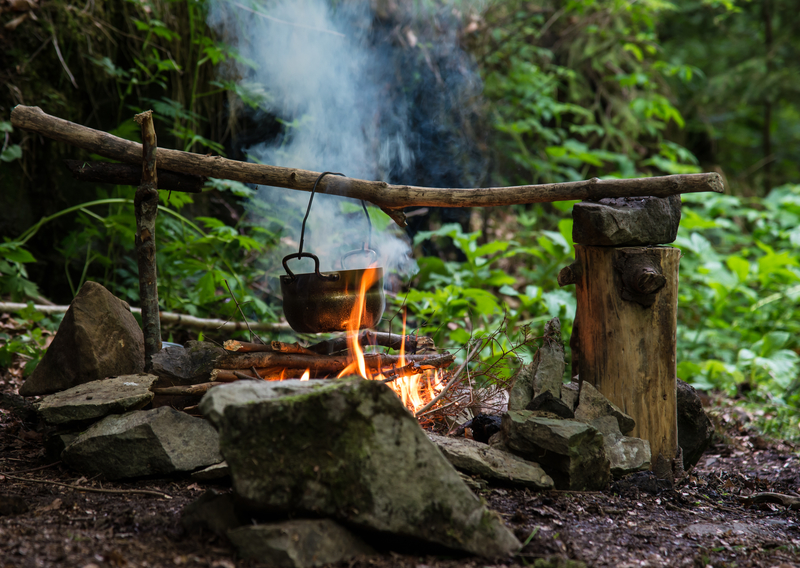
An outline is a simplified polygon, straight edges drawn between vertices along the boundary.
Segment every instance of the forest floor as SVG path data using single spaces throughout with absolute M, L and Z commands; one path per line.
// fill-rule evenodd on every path
M 793 495 L 800 493 L 800 464 L 797 448 L 785 442 L 769 441 L 743 427 L 735 405 L 727 405 L 714 412 L 720 433 L 717 441 L 676 488 L 651 493 L 624 482 L 599 492 L 531 491 L 493 486 L 480 493 L 490 507 L 499 513 L 525 546 L 518 556 L 496 566 L 581 567 L 685 566 L 690 567 L 800 567 L 800 512 L 768 502 L 746 508 L 739 497 L 769 491 Z M 0 394 L 4 395 L 0 418 L 0 568 L 65 566 L 74 567 L 141 567 L 202 566 L 220 568 L 265 566 L 254 561 L 237 559 L 231 545 L 214 534 L 185 533 L 180 522 L 182 509 L 207 489 L 188 478 L 151 479 L 120 483 L 82 477 L 46 455 L 42 434 L 10 408 L 9 402 L 22 382 L 20 368 L 0 369 Z M 386 553 L 345 564 L 351 568 L 381 568 L 390 566 L 445 568 L 487 566 L 485 561 L 474 557 L 418 556 L 412 549 Z M 83 492 L 59 484 L 124 491 L 120 493 Z M 131 489 L 160 491 L 171 498 L 129 493 Z M 397 480 L 418 483 L 422 480 Z

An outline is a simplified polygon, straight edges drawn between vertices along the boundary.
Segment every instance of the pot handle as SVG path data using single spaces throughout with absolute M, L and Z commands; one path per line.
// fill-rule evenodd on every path
M 319 258 L 315 255 L 311 253 L 303 253 L 301 252 L 290 254 L 284 257 L 282 263 L 287 274 L 291 280 L 295 280 L 296 276 L 288 267 L 287 261 L 296 258 L 313 258 L 315 265 L 314 271 L 317 277 L 323 280 L 333 281 L 337 281 L 340 275 L 337 273 L 333 273 L 329 275 L 324 275 L 320 273 L 319 266 Z
M 373 263 L 377 261 L 378 257 L 377 253 L 375 250 L 368 248 L 363 248 L 361 249 L 356 249 L 348 252 L 343 255 L 340 260 L 340 265 L 342 270 L 346 269 L 344 264 L 346 259 L 352 256 L 359 254 L 369 254 L 372 258 L 371 262 Z

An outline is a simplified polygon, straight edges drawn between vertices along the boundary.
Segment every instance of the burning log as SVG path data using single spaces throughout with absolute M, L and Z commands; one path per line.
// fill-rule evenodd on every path
M 663 197 L 683 193 L 724 191 L 721 175 L 715 173 L 673 175 L 635 179 L 593 179 L 582 181 L 526 186 L 486 188 L 430 188 L 400 185 L 329 175 L 316 188 L 317 192 L 365 200 L 383 208 L 399 225 L 404 226 L 403 208 L 414 206 L 453 207 L 480 207 L 614 197 L 652 196 Z M 158 149 L 157 167 L 181 173 L 208 176 L 311 192 L 320 173 L 299 169 L 240 162 L 216 156 L 208 156 L 168 149 Z M 68 143 L 112 159 L 135 164 L 141 163 L 142 145 L 46 114 L 40 108 L 18 105 L 11 111 L 12 126 L 41 134 L 55 140 Z
M 296 353 L 283 353 L 274 352 L 231 353 L 220 358 L 217 362 L 217 368 L 224 370 L 239 370 L 252 368 L 310 369 L 312 373 L 330 373 L 339 372 L 346 368 L 352 362 L 352 358 L 345 355 L 338 356 L 312 355 Z M 383 369 L 397 367 L 401 362 L 418 364 L 422 368 L 445 368 L 454 362 L 454 356 L 448 353 L 436 356 L 426 355 L 408 355 L 402 358 L 398 355 L 378 354 L 364 354 L 364 360 L 367 367 L 376 373 Z M 430 363 L 435 360 L 435 364 Z
M 413 354 L 422 351 L 435 349 L 434 341 L 429 337 L 412 335 L 405 335 L 365 330 L 359 333 L 358 339 L 359 345 L 376 345 L 390 348 L 396 350 L 403 348 L 406 353 Z M 329 355 L 343 351 L 348 350 L 347 337 L 340 337 L 318 343 L 307 348 L 309 351 L 320 354 Z
M 232 340 L 228 340 L 224 342 L 223 347 L 228 351 L 239 353 L 268 352 L 294 353 L 298 354 L 315 355 L 318 354 L 303 347 L 296 343 L 290 344 L 278 341 L 272 341 L 268 344 L 263 344 L 243 342 Z

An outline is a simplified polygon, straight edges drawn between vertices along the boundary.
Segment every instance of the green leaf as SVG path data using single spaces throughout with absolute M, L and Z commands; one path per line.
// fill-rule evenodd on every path
M 10 162 L 21 158 L 23 153 L 20 145 L 16 144 L 12 144 L 5 148 L 0 155 L 0 161 L 6 162 Z
M 731 271 L 735 274 L 740 282 L 745 282 L 747 281 L 750 269 L 750 263 L 742 257 L 733 255 L 726 259 L 726 264 Z

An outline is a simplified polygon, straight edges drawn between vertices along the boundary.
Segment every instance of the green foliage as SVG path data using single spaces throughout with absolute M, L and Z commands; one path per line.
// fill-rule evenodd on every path
M 23 321 L 24 333 L 14 334 L 6 331 L 0 332 L 0 368 L 10 367 L 16 357 L 21 357 L 25 362 L 22 373 L 26 376 L 31 373 L 41 359 L 46 349 L 48 338 L 57 328 L 64 314 L 56 315 L 49 317 L 34 309 L 33 304 L 29 302 L 28 307 L 17 313 L 17 319 Z
M 797 252 L 800 234 L 800 185 L 786 185 L 773 190 L 767 198 L 758 201 L 729 196 L 684 195 L 684 213 L 676 245 L 682 249 L 678 339 L 678 376 L 700 388 L 721 390 L 729 395 L 746 394 L 751 401 L 765 403 L 774 413 L 794 418 L 783 425 L 783 434 L 797 438 L 798 431 L 789 431 L 798 421 L 797 407 L 800 402 L 800 338 L 800 257 Z
M 686 117 L 688 127 L 682 132 L 673 132 L 673 139 L 695 150 L 707 169 L 718 168 L 726 175 L 729 185 L 735 193 L 766 195 L 770 188 L 800 180 L 800 107 L 797 94 L 800 90 L 800 36 L 797 32 L 797 2 L 793 0 L 733 0 L 725 2 L 701 2 L 682 0 L 675 2 L 675 10 L 666 13 L 658 25 L 665 56 L 672 65 L 703 70 L 691 81 L 671 79 L 678 106 Z
M 504 183 L 529 183 L 578 180 L 594 176 L 630 177 L 647 174 L 698 172 L 695 157 L 664 137 L 671 123 L 681 129 L 685 123 L 680 111 L 672 103 L 665 76 L 691 80 L 693 69 L 664 62 L 655 29 L 657 20 L 673 5 L 657 0 L 632 3 L 619 0 L 583 1 L 552 5 L 545 3 L 532 11 L 527 1 L 511 0 L 494 3 L 485 16 L 490 33 L 477 46 L 495 128 L 499 131 L 493 148 Z
M 524 243 L 516 240 L 495 240 L 479 245 L 480 232 L 464 233 L 458 224 L 448 224 L 434 231 L 422 232 L 415 237 L 415 245 L 429 239 L 442 241 L 449 240 L 466 258 L 461 262 L 428 256 L 419 259 L 420 270 L 406 296 L 399 299 L 406 302 L 412 317 L 409 324 L 420 332 L 433 337 L 437 345 L 457 348 L 464 345 L 472 338 L 488 337 L 501 328 L 509 328 L 508 336 L 498 339 L 502 348 L 509 349 L 520 333 L 524 335 L 542 328 L 545 321 L 557 316 L 561 318 L 565 335 L 570 333 L 575 311 L 575 295 L 558 289 L 556 274 L 573 252 L 571 239 L 572 221 L 564 218 L 559 224 L 559 231 L 530 231 L 526 236 L 529 242 Z M 490 357 L 494 354 L 490 348 L 482 357 Z M 517 353 L 525 358 L 533 354 Z
M 260 254 L 276 244 L 277 235 L 259 226 L 243 221 L 236 227 L 228 226 L 215 218 L 201 217 L 191 220 L 180 213 L 180 209 L 192 203 L 190 194 L 173 193 L 170 197 L 163 191 L 156 231 L 160 305 L 163 310 L 180 312 L 198 316 L 237 316 L 236 309 L 227 292 L 226 281 L 241 303 L 247 304 L 247 314 L 260 320 L 274 321 L 279 318 L 274 309 L 253 293 L 253 282 L 264 276 L 257 262 Z M 63 215 L 76 214 L 77 228 L 63 236 L 58 250 L 67 260 L 64 268 L 74 296 L 90 274 L 119 297 L 135 305 L 138 301 L 138 272 L 133 251 L 135 220 L 132 199 L 104 195 L 103 198 L 67 209 L 45 218 L 18 238 L 1 244 L 0 281 L 3 291 L 17 298 L 37 294 L 36 284 L 28 280 L 24 264 L 36 261 L 25 245 L 43 225 Z

